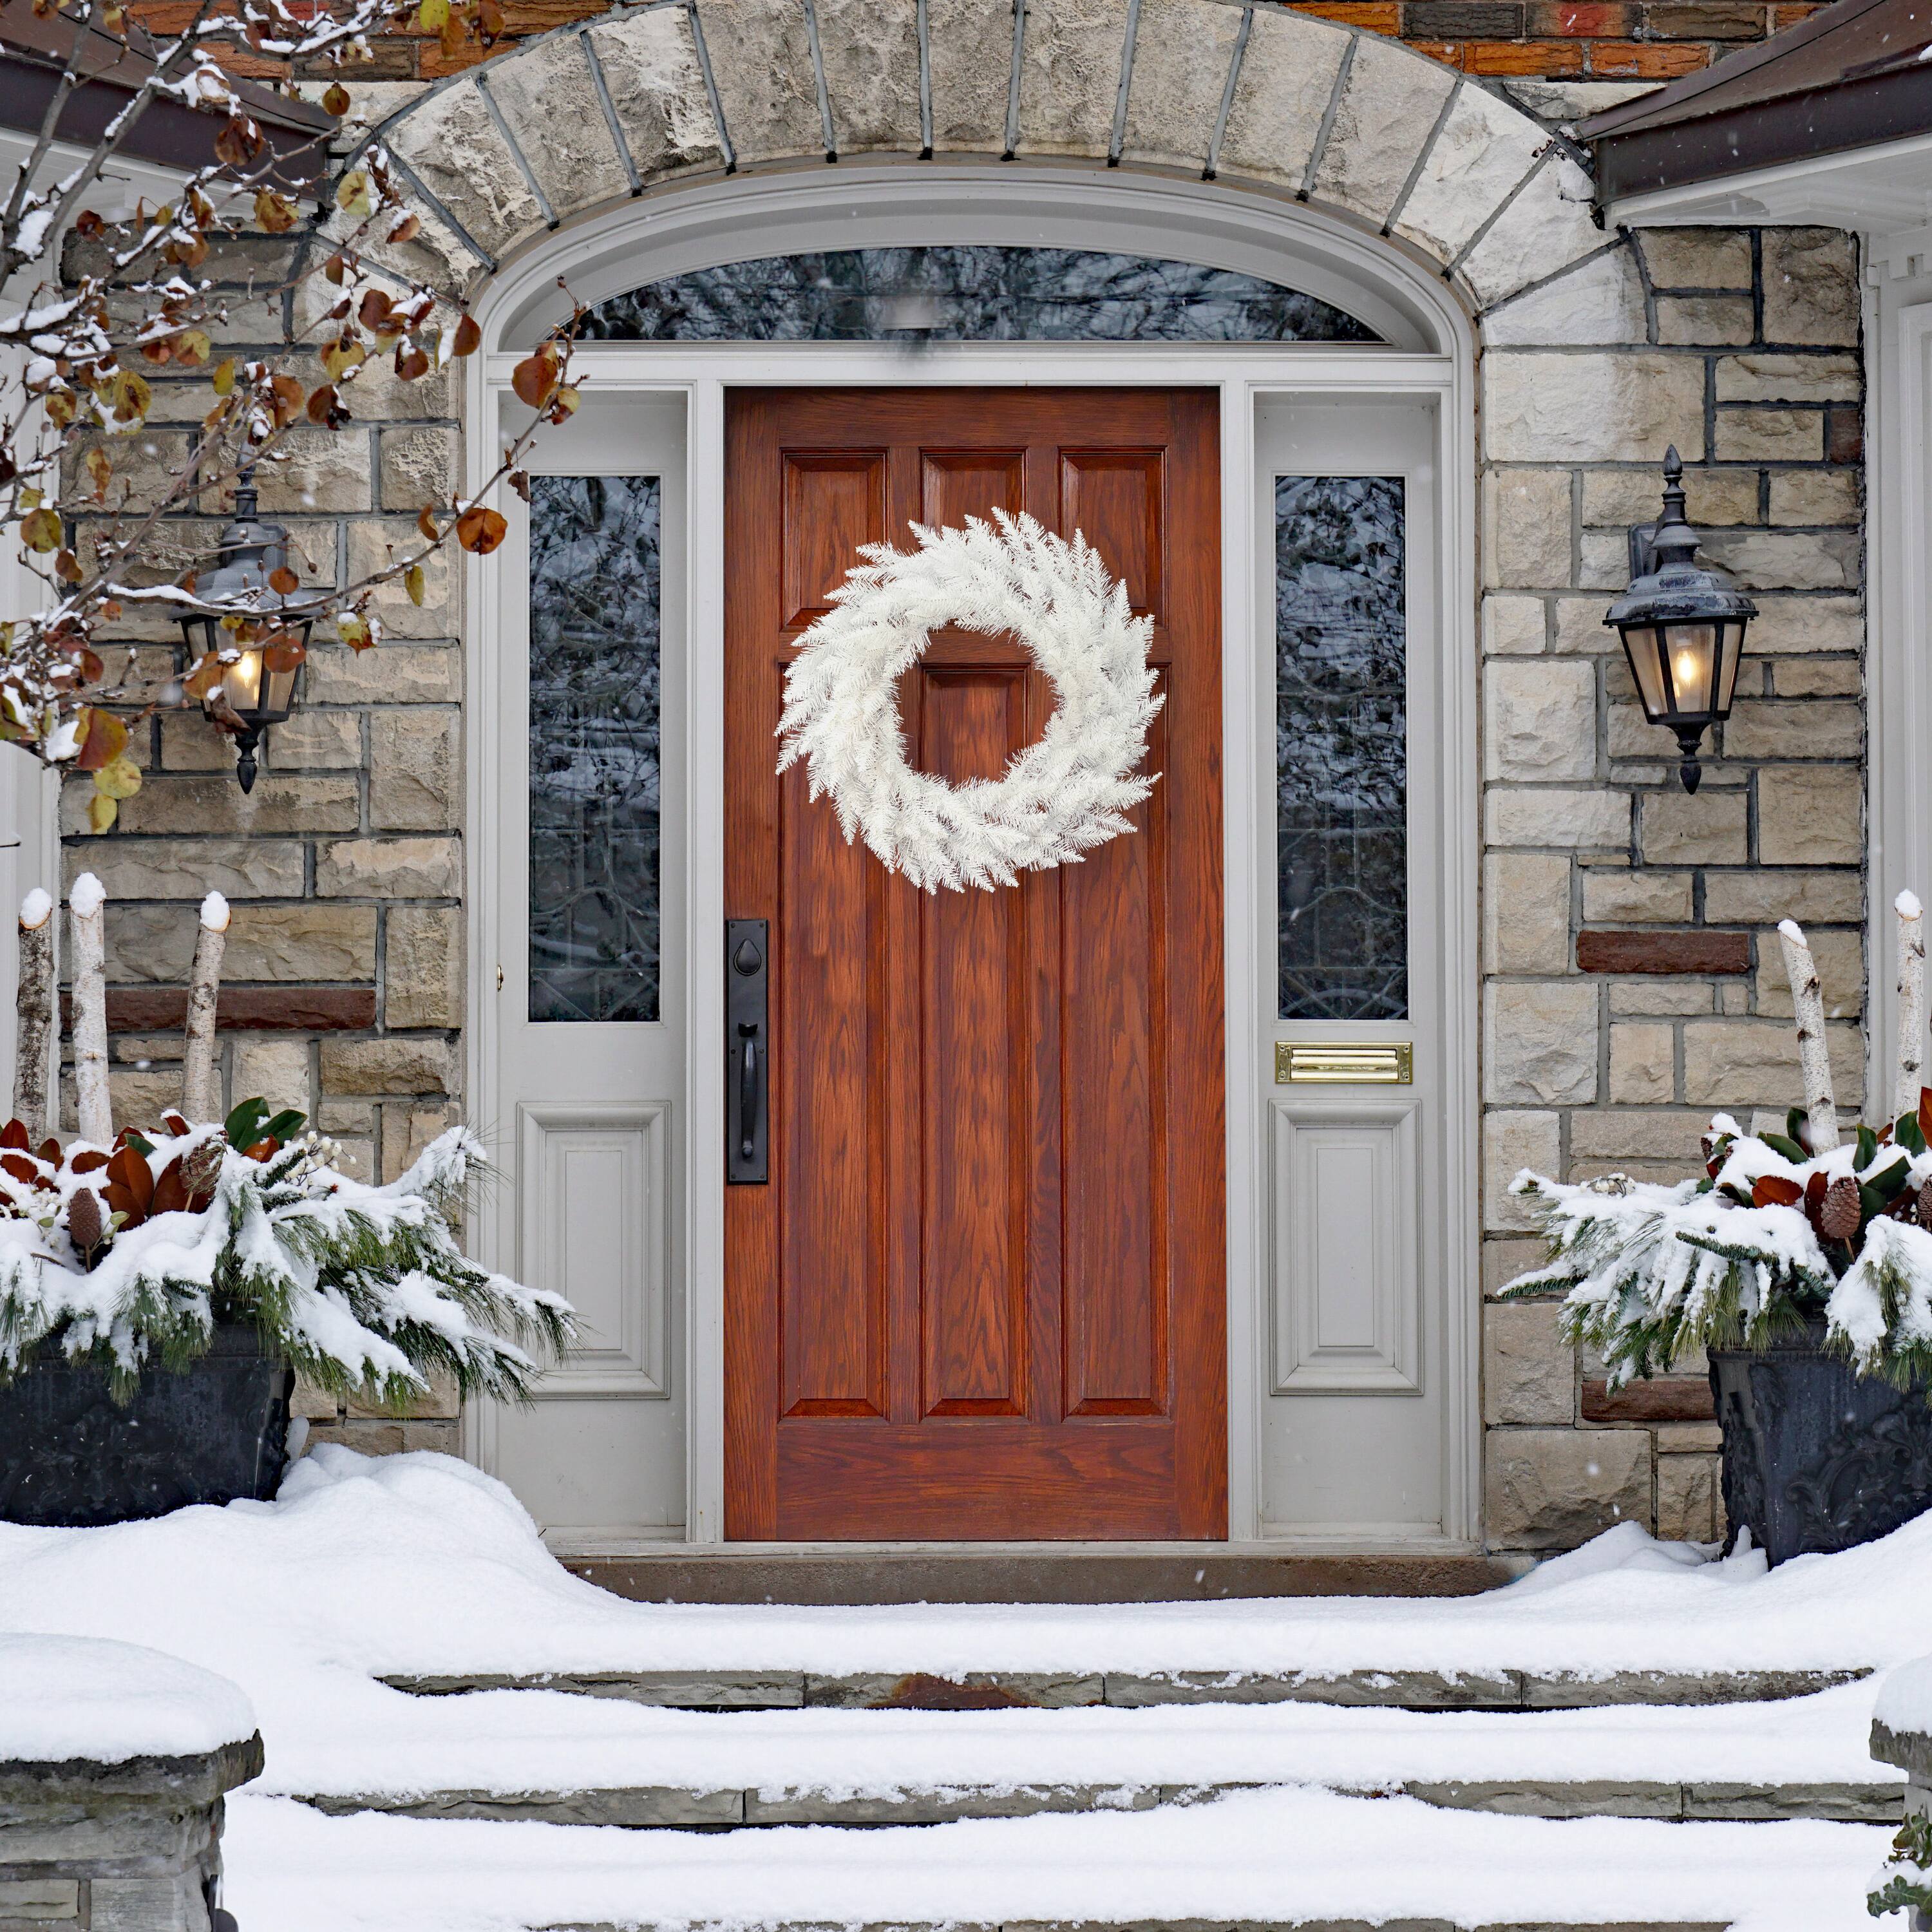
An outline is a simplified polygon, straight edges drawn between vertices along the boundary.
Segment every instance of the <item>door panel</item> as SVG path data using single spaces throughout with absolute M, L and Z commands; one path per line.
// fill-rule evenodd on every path
M 726 1203 L 726 1531 L 734 1538 L 1217 1537 L 1226 1526 L 1218 466 L 1214 397 L 1196 391 L 743 392 L 727 410 L 727 913 L 772 922 L 771 1184 L 730 1187 Z M 842 837 L 829 802 L 807 803 L 803 770 L 772 776 L 782 676 L 799 636 L 868 540 L 908 541 L 911 521 L 950 524 L 998 506 L 1088 537 L 1156 622 L 1152 653 L 1167 700 L 1148 746 L 1159 782 L 1126 835 L 1071 865 L 997 891 L 922 894 Z M 943 632 L 900 686 L 905 740 L 920 767 L 952 782 L 997 775 L 1051 716 L 1052 688 L 1012 638 Z

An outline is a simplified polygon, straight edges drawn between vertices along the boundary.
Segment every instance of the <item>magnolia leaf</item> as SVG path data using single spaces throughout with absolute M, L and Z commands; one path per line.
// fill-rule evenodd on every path
M 345 176 L 338 187 L 335 196 L 338 206 L 353 218 L 366 218 L 373 211 L 368 176 L 364 170 L 356 170 Z
M 518 398 L 533 410 L 542 406 L 548 400 L 557 381 L 557 359 L 554 352 L 548 346 L 518 363 L 512 371 L 512 388 Z
M 38 554 L 49 554 L 60 548 L 63 535 L 61 519 L 52 509 L 44 507 L 34 510 L 22 521 L 21 537 L 29 549 Z
M 87 814 L 89 830 L 96 834 L 104 834 L 112 828 L 118 817 L 118 806 L 116 798 L 97 790 L 89 800 Z
M 142 787 L 142 774 L 132 760 L 123 753 L 95 773 L 94 781 L 97 792 L 116 801 L 134 796 Z
M 1758 1177 L 1753 1184 L 1753 1206 L 1760 1207 L 1774 1204 L 1790 1206 L 1796 1204 L 1803 1198 L 1803 1190 L 1797 1183 L 1781 1177 L 1767 1174 Z
M 472 505 L 460 514 L 455 529 L 458 542 L 464 549 L 480 555 L 490 554 L 502 542 L 508 529 L 506 521 L 501 514 L 486 506 Z
M 412 565 L 405 573 L 404 581 L 406 590 L 413 605 L 420 608 L 424 604 L 426 594 L 424 573 L 421 565 Z
M 321 104 L 326 111 L 338 118 L 348 113 L 352 104 L 350 93 L 338 82 L 332 84 L 322 97 Z
M 86 730 L 76 762 L 77 769 L 97 772 L 104 770 L 124 753 L 129 738 L 128 726 L 120 718 L 96 707 L 85 707 L 79 715 Z

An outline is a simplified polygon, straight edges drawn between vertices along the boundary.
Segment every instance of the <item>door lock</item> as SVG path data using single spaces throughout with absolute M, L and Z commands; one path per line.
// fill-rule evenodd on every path
M 769 1108 L 770 1069 L 768 1002 L 769 922 L 761 920 L 728 920 L 725 937 L 727 1180 L 730 1184 L 760 1184 L 769 1180 Z

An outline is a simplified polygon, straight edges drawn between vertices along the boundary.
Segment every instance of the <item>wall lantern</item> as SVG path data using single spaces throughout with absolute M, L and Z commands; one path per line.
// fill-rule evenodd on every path
M 287 531 L 278 524 L 259 520 L 257 493 L 251 469 L 238 478 L 234 517 L 220 533 L 218 562 L 196 580 L 196 594 L 207 604 L 236 606 L 256 616 L 260 634 L 248 643 L 223 626 L 220 616 L 199 613 L 181 619 L 190 666 L 210 652 L 226 654 L 220 679 L 203 696 L 204 713 L 237 739 L 237 777 L 244 794 L 251 791 L 258 770 L 256 752 L 270 727 L 286 721 L 294 706 L 296 688 L 314 620 L 306 618 L 282 627 L 275 621 L 282 607 L 301 600 L 275 589 L 270 578 L 287 563 Z
M 1631 583 L 1604 620 L 1619 631 L 1648 721 L 1676 733 L 1682 755 L 1679 777 L 1687 794 L 1696 792 L 1702 774 L 1696 754 L 1705 730 L 1730 715 L 1746 628 L 1757 608 L 1722 572 L 1696 565 L 1697 535 L 1685 522 L 1682 460 L 1673 446 L 1665 458 L 1663 514 L 1656 524 L 1633 527 L 1629 534 Z

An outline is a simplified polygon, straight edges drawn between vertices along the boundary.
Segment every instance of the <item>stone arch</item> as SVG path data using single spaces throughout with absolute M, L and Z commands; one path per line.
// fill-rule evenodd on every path
M 1478 318 L 1586 265 L 1596 264 L 1558 306 L 1568 320 L 1552 334 L 1515 332 L 1516 340 L 1642 340 L 1642 297 L 1627 256 L 1594 223 L 1588 176 L 1569 144 L 1500 94 L 1394 40 L 1246 0 L 663 0 L 561 28 L 428 90 L 374 131 L 415 189 L 423 230 L 392 264 L 466 302 L 501 266 L 552 230 L 662 186 L 753 170 L 825 165 L 846 158 L 1072 160 L 1130 171 L 1208 178 L 1292 197 L 1408 250 L 1446 282 Z M 1578 337 L 1576 302 L 1586 284 L 1598 332 Z

